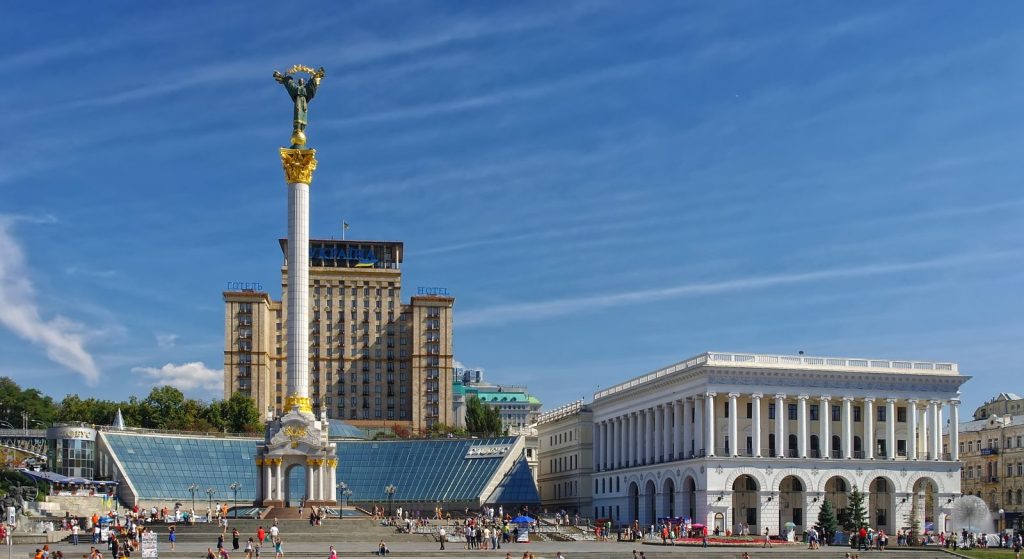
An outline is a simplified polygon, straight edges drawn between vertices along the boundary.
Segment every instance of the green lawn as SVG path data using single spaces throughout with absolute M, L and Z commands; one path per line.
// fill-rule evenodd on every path
M 979 549 L 975 548 L 970 550 L 957 550 L 957 553 L 976 559 L 1014 559 L 1014 554 L 1011 549 Z

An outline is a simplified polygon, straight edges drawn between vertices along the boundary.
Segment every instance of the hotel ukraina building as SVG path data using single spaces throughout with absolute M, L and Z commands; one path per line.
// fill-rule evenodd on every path
M 943 425 L 958 425 L 959 388 L 967 379 L 954 363 L 776 355 L 706 353 L 595 393 L 593 404 L 593 512 L 596 517 L 648 526 L 663 517 L 688 517 L 713 529 L 781 534 L 790 522 L 798 533 L 814 524 L 823 501 L 829 499 L 837 509 L 846 508 L 849 491 L 856 487 L 867 496 L 866 508 L 871 526 L 890 532 L 910 527 L 912 519 L 944 528 L 961 486 L 957 431 L 952 429 L 947 453 L 943 451 Z
M 320 240 L 310 239 L 309 284 L 310 397 L 314 413 L 341 419 L 360 427 L 391 427 L 399 424 L 419 433 L 438 423 L 452 425 L 452 313 L 454 301 L 442 288 L 420 288 L 407 305 L 401 299 L 401 265 L 403 261 L 403 242 Z M 285 365 L 287 357 L 287 260 L 281 270 L 283 300 L 275 302 L 265 290 L 248 284 L 232 285 L 223 294 L 225 304 L 224 389 L 225 399 L 238 392 L 253 398 L 261 413 L 281 414 L 286 390 Z M 287 239 L 280 239 L 281 250 L 287 259 Z

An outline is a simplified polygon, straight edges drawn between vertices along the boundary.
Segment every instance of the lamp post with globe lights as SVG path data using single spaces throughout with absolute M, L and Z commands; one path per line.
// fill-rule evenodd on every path
M 388 497 L 389 505 L 388 516 L 392 516 L 392 509 L 393 497 L 397 490 L 396 486 L 392 484 L 388 484 L 384 489 L 384 491 Z

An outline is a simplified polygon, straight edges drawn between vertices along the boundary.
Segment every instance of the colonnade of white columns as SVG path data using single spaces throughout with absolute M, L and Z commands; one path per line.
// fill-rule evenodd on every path
M 715 455 L 735 456 L 808 458 L 942 460 L 943 407 L 948 405 L 951 425 L 957 425 L 959 401 L 885 399 L 884 408 L 876 408 L 874 397 L 856 398 L 849 395 L 838 399 L 828 395 L 798 395 L 774 394 L 766 411 L 762 406 L 763 393 L 743 394 L 731 392 L 721 399 L 715 391 L 656 404 L 596 422 L 594 433 L 594 462 L 595 472 Z M 958 433 L 954 428 L 950 434 L 949 460 L 958 460 Z M 897 408 L 906 411 L 904 438 L 897 439 L 896 423 L 904 423 L 902 416 L 897 417 Z M 812 421 L 818 421 L 818 448 L 813 450 L 810 439 Z M 795 448 L 791 445 L 790 422 L 795 422 Z M 740 398 L 749 399 L 750 417 L 746 414 L 746 406 L 740 406 Z M 764 445 L 762 439 L 765 434 L 773 437 L 774 445 Z M 809 406 L 817 404 L 817 417 L 810 418 Z M 861 437 L 861 449 L 854 449 L 854 437 Z M 726 420 L 722 433 L 716 425 L 718 420 Z M 859 407 L 859 417 L 854 417 L 854 405 Z M 751 438 L 741 441 L 741 430 Z M 833 445 L 833 436 L 839 437 L 839 445 Z M 833 405 L 839 418 L 834 420 Z
M 305 460 L 306 476 L 305 501 L 334 501 L 337 482 L 337 458 L 309 458 Z M 285 501 L 284 487 L 286 483 L 284 472 L 286 466 L 282 457 L 256 457 L 256 463 L 260 485 L 257 492 L 257 501 Z M 292 496 L 296 501 L 298 496 Z

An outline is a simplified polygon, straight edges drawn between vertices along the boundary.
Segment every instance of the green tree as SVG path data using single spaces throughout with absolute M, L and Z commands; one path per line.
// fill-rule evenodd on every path
M 822 538 L 827 545 L 831 544 L 834 535 L 838 524 L 834 508 L 829 500 L 824 500 L 820 509 L 815 527 L 821 534 Z
M 503 431 L 500 415 L 496 408 L 484 405 L 477 396 L 469 396 L 466 400 L 466 417 L 467 431 L 472 434 L 484 436 L 497 436 Z
M 23 389 L 12 379 L 8 377 L 0 377 L 0 419 L 7 422 L 16 427 L 21 427 L 27 420 L 29 428 L 38 428 L 36 421 L 48 427 L 56 418 L 56 406 L 52 398 L 44 395 L 37 389 Z
M 161 386 L 153 388 L 149 395 L 141 404 L 142 426 L 146 428 L 159 429 L 182 429 L 186 423 L 185 397 L 181 391 L 171 386 Z
M 854 488 L 849 497 L 847 510 L 848 514 L 847 524 L 843 528 L 849 531 L 851 545 L 858 544 L 857 539 L 859 537 L 857 533 L 861 528 L 868 528 L 868 522 L 865 504 L 865 495 L 856 488 Z
M 228 431 L 240 433 L 253 433 L 261 431 L 262 425 L 259 411 L 252 399 L 236 391 L 229 399 L 220 402 Z

